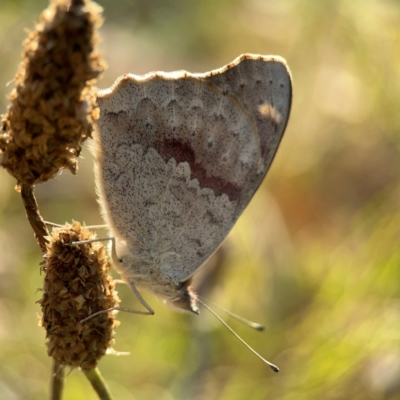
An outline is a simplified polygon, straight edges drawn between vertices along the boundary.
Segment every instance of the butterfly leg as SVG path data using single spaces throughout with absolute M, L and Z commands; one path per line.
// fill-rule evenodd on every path
M 148 311 L 136 310 L 127 308 L 119 307 L 113 307 L 108 309 L 107 309 L 96 312 L 81 320 L 80 322 L 82 323 L 98 315 L 112 311 L 119 311 L 143 315 L 154 315 L 154 310 L 152 313 Z M 149 305 L 148 307 L 151 309 Z
M 84 226 L 89 229 L 95 229 L 93 230 L 100 229 L 106 229 L 107 227 L 107 225 L 103 224 L 105 225 L 96 225 Z M 53 223 L 48 221 L 44 221 L 45 225 L 57 228 L 60 228 L 64 226 L 64 225 Z
M 60 228 L 64 225 L 53 223 L 48 221 L 44 221 L 45 225 L 57 228 Z
M 146 315 L 154 315 L 155 313 L 154 311 L 143 298 L 137 289 L 133 281 L 128 279 L 128 283 L 131 289 L 141 304 L 145 307 L 147 311 L 136 310 L 126 309 L 128 308 L 115 307 L 107 310 L 103 310 L 97 313 L 95 313 L 81 321 L 84 321 L 100 313 L 106 312 L 114 310 L 123 311 L 137 314 Z M 110 237 L 106 238 L 102 238 L 80 241 L 71 243 L 76 246 L 80 244 L 84 244 L 102 241 L 111 241 L 111 258 L 114 264 L 120 264 L 122 260 L 117 257 L 115 241 L 115 237 Z

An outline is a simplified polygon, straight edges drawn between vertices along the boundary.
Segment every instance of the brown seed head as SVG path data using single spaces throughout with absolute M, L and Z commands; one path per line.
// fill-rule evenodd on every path
M 45 275 L 42 299 L 38 301 L 41 305 L 43 316 L 40 324 L 45 327 L 47 334 L 48 354 L 61 364 L 86 369 L 94 368 L 98 361 L 112 344 L 115 327 L 120 323 L 115 320 L 115 311 L 104 312 L 84 322 L 80 321 L 96 312 L 118 306 L 120 301 L 114 289 L 115 283 L 109 275 L 110 264 L 107 262 L 105 248 L 100 242 L 73 246 L 71 242 L 94 239 L 94 235 L 85 227 L 78 222 L 74 222 L 53 230 L 42 267 Z
M 74 174 L 77 169 L 77 159 L 81 150 L 81 145 L 91 134 L 93 120 L 97 119 L 99 113 L 92 84 L 105 67 L 98 53 L 94 50 L 99 41 L 96 29 L 102 22 L 100 15 L 101 8 L 88 0 L 56 0 L 40 15 L 40 22 L 24 43 L 25 47 L 22 62 L 15 78 L 16 86 L 10 96 L 10 103 L 7 114 L 2 117 L 2 132 L 0 131 L 0 164 L 5 168 L 17 179 L 19 184 L 33 184 L 43 182 L 55 176 L 60 169 L 67 168 Z

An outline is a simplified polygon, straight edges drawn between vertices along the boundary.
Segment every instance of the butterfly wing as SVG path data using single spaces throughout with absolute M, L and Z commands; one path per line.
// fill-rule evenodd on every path
M 257 127 L 257 133 L 259 137 L 263 172 L 260 183 L 267 172 L 277 151 L 281 139 L 284 133 L 290 114 L 292 95 L 291 75 L 284 59 L 277 56 L 267 56 L 248 54 L 243 54 L 231 63 L 220 69 L 204 74 L 195 74 L 199 77 L 214 83 L 225 93 L 233 93 L 248 112 L 252 116 Z
M 254 88 L 248 87 L 240 92 L 241 81 L 233 78 L 247 72 L 241 68 L 239 73 L 233 74 L 243 61 L 239 61 L 223 69 L 204 76 L 196 76 L 184 72 L 148 74 L 142 77 L 127 75 L 120 78 L 111 89 L 100 94 L 98 99 L 101 112 L 96 131 L 93 152 L 96 158 L 96 176 L 102 211 L 113 236 L 124 242 L 135 257 L 157 266 L 164 277 L 172 281 L 184 281 L 196 272 L 221 244 L 261 182 L 275 153 L 287 121 L 289 111 L 284 109 L 278 94 L 258 94 L 265 90 L 265 83 L 258 91 L 253 102 L 250 98 Z M 235 94 L 236 86 L 232 81 L 239 82 L 239 91 Z M 286 108 L 290 108 L 290 96 L 286 101 Z M 264 133 L 259 132 L 259 126 L 264 129 Z M 270 106 L 270 112 L 262 111 Z M 261 63 L 271 62 L 263 59 Z M 246 82 L 252 81 L 248 76 Z

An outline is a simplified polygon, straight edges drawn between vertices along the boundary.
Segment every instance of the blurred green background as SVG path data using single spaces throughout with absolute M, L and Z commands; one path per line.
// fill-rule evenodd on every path
M 232 311 L 266 325 L 265 333 L 255 332 L 226 317 L 239 334 L 260 353 L 282 369 L 277 375 L 247 350 L 204 309 L 199 317 L 174 313 L 151 296 L 145 297 L 157 313 L 153 318 L 120 313 L 114 349 L 131 352 L 130 356 L 105 356 L 99 366 L 116 399 L 158 399 L 223 400 L 300 399 L 359 400 L 400 399 L 400 154 L 400 2 L 396 0 L 276 0 L 103 0 L 105 23 L 101 29 L 103 54 L 109 66 L 98 86 L 105 89 L 121 74 L 129 72 L 140 74 L 154 70 L 203 72 L 223 66 L 244 52 L 279 55 L 286 58 L 293 74 L 294 99 L 288 128 L 269 175 L 210 266 L 204 272 L 207 283 L 200 283 L 208 298 Z M 47 399 L 51 362 L 46 353 L 44 330 L 38 326 L 41 277 L 39 269 L 41 254 L 27 222 L 19 195 L 14 190 L 15 181 L 2 169 L 0 183 L 0 399 Z M 65 172 L 58 179 L 37 187 L 37 198 L 44 219 L 60 223 L 73 219 L 92 224 L 101 223 L 95 197 L 91 157 L 85 148 L 77 177 Z M 2 0 L 0 7 L 0 113 L 5 113 L 13 78 L 19 62 L 26 29 L 32 29 L 47 1 Z M 67 376 L 64 400 L 97 399 L 86 378 L 76 369 Z M 137 302 L 126 287 L 119 288 L 123 306 L 134 307 Z

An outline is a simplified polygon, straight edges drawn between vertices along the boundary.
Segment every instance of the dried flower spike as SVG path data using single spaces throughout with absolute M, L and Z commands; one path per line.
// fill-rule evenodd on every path
M 74 174 L 77 169 L 77 158 L 81 150 L 81 145 L 91 134 L 93 120 L 98 118 L 98 111 L 95 94 L 92 85 L 94 81 L 104 69 L 104 64 L 95 48 L 99 41 L 96 29 L 103 23 L 100 14 L 101 8 L 95 3 L 85 0 L 56 0 L 40 15 L 40 22 L 25 42 L 23 60 L 15 77 L 16 87 L 10 95 L 10 103 L 7 114 L 2 117 L 2 133 L 0 133 L 0 164 L 16 178 L 19 184 L 33 184 L 43 182 L 55 176 L 60 169 L 67 168 Z
M 115 283 L 109 275 L 110 265 L 107 260 L 104 246 L 99 242 L 74 246 L 70 243 L 77 241 L 94 239 L 94 235 L 84 226 L 78 222 L 74 222 L 53 230 L 42 267 L 45 274 L 43 293 L 43 298 L 39 300 L 43 313 L 41 324 L 47 330 L 47 338 L 48 354 L 61 364 L 84 369 L 94 368 L 99 360 L 111 345 L 114 334 L 114 329 L 119 323 L 115 319 L 115 311 L 104 312 L 82 323 L 81 320 L 96 312 L 118 306 L 120 301 L 114 289 Z

